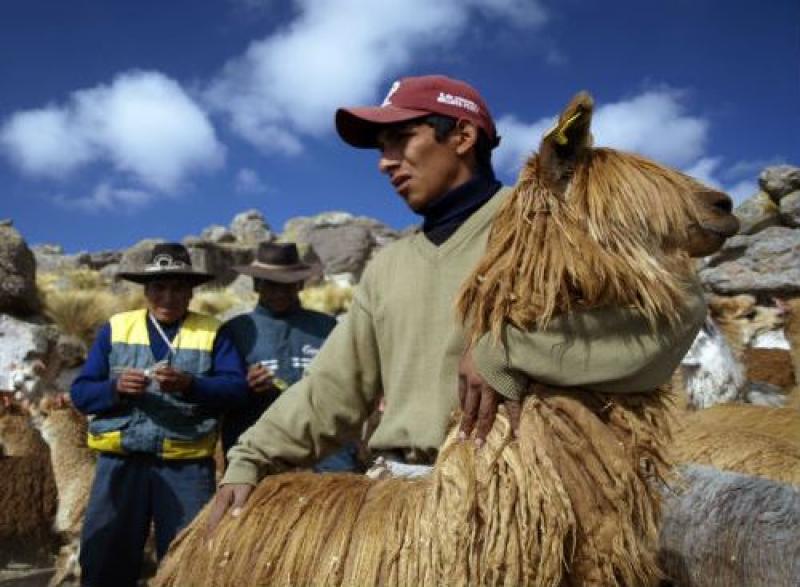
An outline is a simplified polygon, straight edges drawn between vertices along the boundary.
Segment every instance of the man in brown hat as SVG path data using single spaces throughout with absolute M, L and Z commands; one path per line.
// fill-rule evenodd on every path
M 386 404 L 382 420 L 368 442 L 371 449 L 406 463 L 431 463 L 444 439 L 452 412 L 460 406 L 463 411 L 461 430 L 464 438 L 473 434 L 479 446 L 494 422 L 498 404 L 505 403 L 513 422 L 530 379 L 563 386 L 583 385 L 586 374 L 602 373 L 605 388 L 629 392 L 652 389 L 667 366 L 675 364 L 676 348 L 688 348 L 705 313 L 703 299 L 698 295 L 691 315 L 681 316 L 673 336 L 650 333 L 644 318 L 624 318 L 620 332 L 582 331 L 584 344 L 563 345 L 564 335 L 543 331 L 524 331 L 509 349 L 485 340 L 466 355 L 463 327 L 455 318 L 454 302 L 460 287 L 484 253 L 494 217 L 512 191 L 495 180 L 490 153 L 500 140 L 486 102 L 472 86 L 442 75 L 403 78 L 393 84 L 381 106 L 338 109 L 335 124 L 341 138 L 354 147 L 377 150 L 379 168 L 408 207 L 423 217 L 422 230 L 387 246 L 371 260 L 364 273 L 347 316 L 333 333 L 318 357 L 309 375 L 292 387 L 228 452 L 230 462 L 208 523 L 212 530 L 226 511 L 238 514 L 261 477 L 318 458 L 330 451 L 368 417 L 382 396 Z M 588 324 L 607 324 L 614 316 L 594 321 L 591 316 L 606 309 L 591 309 L 582 316 Z M 525 370 L 511 368 L 508 356 L 516 357 Z M 610 356 L 621 358 L 613 363 L 602 360 Z
M 215 483 L 213 452 L 216 444 L 219 414 L 227 407 L 243 401 L 247 393 L 244 365 L 230 338 L 219 332 L 218 320 L 188 310 L 194 287 L 212 279 L 213 275 L 194 269 L 185 246 L 175 243 L 156 244 L 144 269 L 117 273 L 120 278 L 144 285 L 147 308 L 114 315 L 100 330 L 82 370 L 70 389 L 74 407 L 93 417 L 89 424 L 88 445 L 99 453 L 94 481 L 81 535 L 80 560 L 82 585 L 136 585 L 139 576 L 144 545 L 152 522 L 155 530 L 157 555 L 160 560 L 177 532 L 187 524 L 213 494 Z
M 257 305 L 252 312 L 233 318 L 222 327 L 229 334 L 241 355 L 249 366 L 247 375 L 250 392 L 246 405 L 230 411 L 224 417 L 222 431 L 223 447 L 226 453 L 244 431 L 257 421 L 283 390 L 303 377 L 311 362 L 336 323 L 334 318 L 326 314 L 302 308 L 299 296 L 305 281 L 317 272 L 316 268 L 301 261 L 295 243 L 261 243 L 257 251 L 256 258 L 250 265 L 233 267 L 238 273 L 251 276 L 259 297 Z M 349 445 L 316 466 L 318 471 L 353 470 L 356 466 L 354 445 Z

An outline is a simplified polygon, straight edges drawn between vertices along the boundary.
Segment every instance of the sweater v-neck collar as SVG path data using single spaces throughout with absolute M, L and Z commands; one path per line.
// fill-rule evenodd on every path
M 413 243 L 422 254 L 431 259 L 439 259 L 449 255 L 451 251 L 458 249 L 462 243 L 493 220 L 496 212 L 501 203 L 510 192 L 510 188 L 504 187 L 499 189 L 492 198 L 470 216 L 445 242 L 438 246 L 431 242 L 421 231 L 414 235 Z

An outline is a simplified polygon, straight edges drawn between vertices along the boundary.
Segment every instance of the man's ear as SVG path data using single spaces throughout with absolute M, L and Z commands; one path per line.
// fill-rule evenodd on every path
M 457 138 L 456 151 L 458 154 L 463 156 L 476 146 L 478 138 L 479 131 L 476 125 L 463 119 L 458 121 L 451 134 Z
M 592 145 L 592 137 L 590 129 L 593 107 L 593 100 L 587 92 L 579 92 L 570 102 L 561 114 L 556 124 L 548 131 L 543 136 L 538 154 L 540 163 L 539 170 L 545 182 L 558 193 L 563 193 L 574 169 L 576 160 Z

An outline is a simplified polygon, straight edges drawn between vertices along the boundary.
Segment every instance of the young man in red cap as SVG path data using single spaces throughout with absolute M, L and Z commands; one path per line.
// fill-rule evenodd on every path
M 468 84 L 442 76 L 405 77 L 394 84 L 380 107 L 340 109 L 335 116 L 339 135 L 352 146 L 379 150 L 379 169 L 412 210 L 423 217 L 422 230 L 383 249 L 368 265 L 346 319 L 335 329 L 318 356 L 309 375 L 287 391 L 229 453 L 230 464 L 217 495 L 209 526 L 212 530 L 231 505 L 236 516 L 255 485 L 264 475 L 312 461 L 332 450 L 370 414 L 382 393 L 385 398 L 385 412 L 369 443 L 373 451 L 407 463 L 432 463 L 446 432 L 451 413 L 462 404 L 462 436 L 474 435 L 479 446 L 494 421 L 498 403 L 505 402 L 513 421 L 529 378 L 563 386 L 580 385 L 586 373 L 602 372 L 607 387 L 625 391 L 652 389 L 664 356 L 676 347 L 668 338 L 640 333 L 649 332 L 644 323 L 625 317 L 623 326 L 636 332 L 635 338 L 588 331 L 592 345 L 575 344 L 560 348 L 557 361 L 535 360 L 552 356 L 553 345 L 564 342 L 557 332 L 525 332 L 508 352 L 532 357 L 523 373 L 509 369 L 505 350 L 481 340 L 467 356 L 461 325 L 457 322 L 453 305 L 460 286 L 482 256 L 494 215 L 511 190 L 501 187 L 491 168 L 491 150 L 500 142 L 491 114 L 478 92 Z M 598 361 L 621 354 L 627 359 L 614 365 Z M 681 333 L 691 343 L 694 317 Z M 586 314 L 615 312 L 609 309 L 595 309 Z M 630 377 L 632 364 L 636 366 L 635 383 Z

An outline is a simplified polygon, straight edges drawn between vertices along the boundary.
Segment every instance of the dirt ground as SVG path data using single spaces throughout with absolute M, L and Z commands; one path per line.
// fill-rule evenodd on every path
M 54 568 L 38 568 L 27 564 L 17 563 L 11 563 L 0 570 L 0 586 L 7 587 L 46 587 L 54 571 Z

